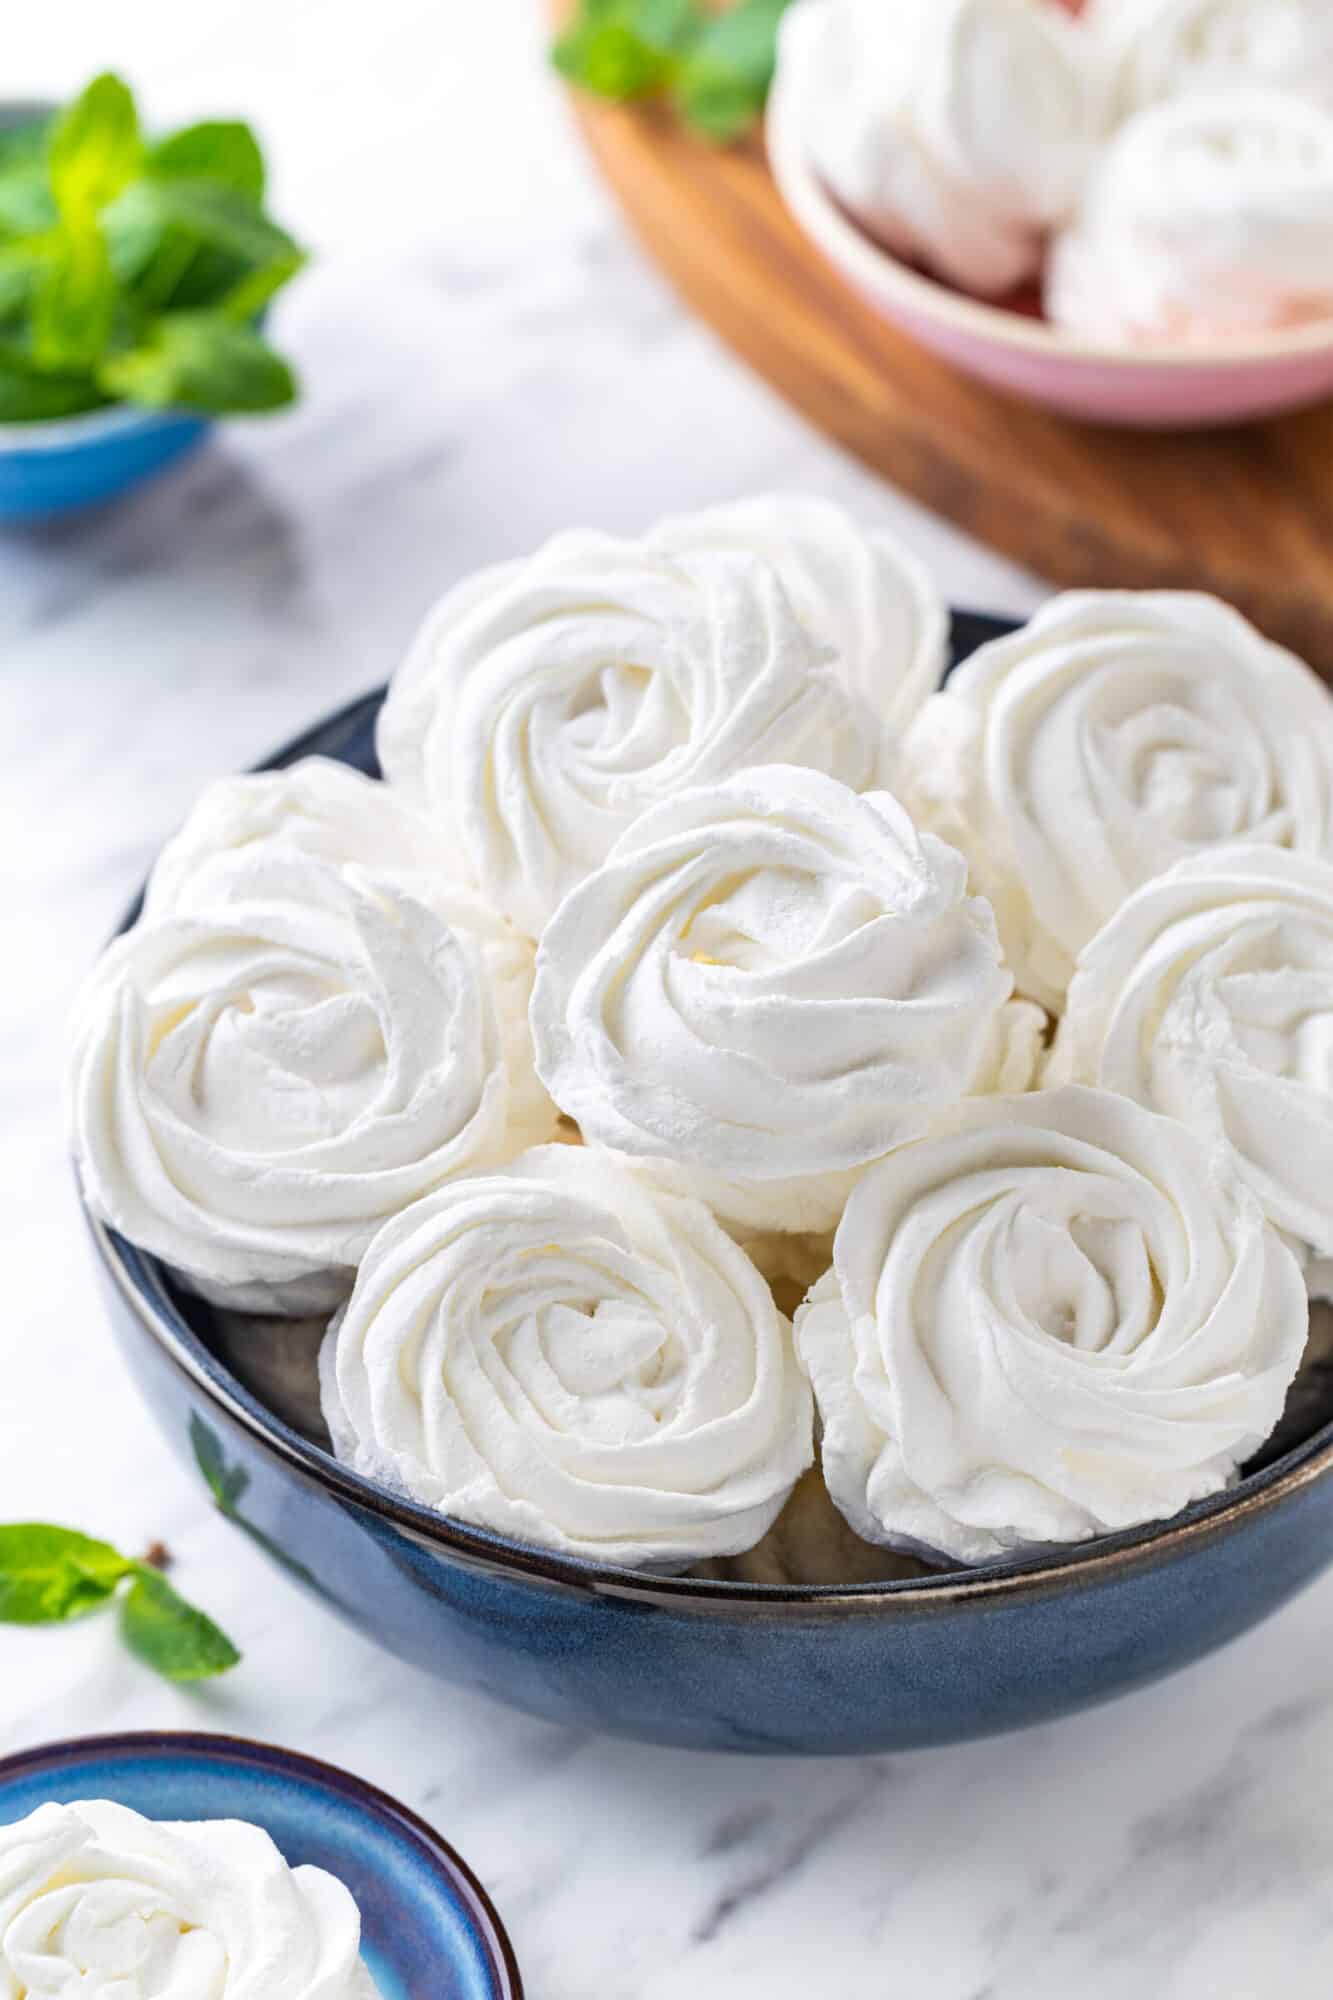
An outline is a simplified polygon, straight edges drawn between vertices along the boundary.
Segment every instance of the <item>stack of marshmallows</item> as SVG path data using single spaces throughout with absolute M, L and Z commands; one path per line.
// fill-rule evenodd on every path
M 767 496 L 664 522 L 638 541 L 576 531 L 457 585 L 434 610 L 392 683 L 378 726 L 383 783 L 321 759 L 212 786 L 157 864 L 140 920 L 105 953 L 79 1005 L 72 1082 L 77 1155 L 91 1208 L 215 1305 L 262 1315 L 332 1315 L 320 1356 L 322 1407 L 337 1456 L 366 1477 L 456 1519 L 583 1558 L 669 1570 L 754 1549 L 800 1486 L 816 1492 L 845 1542 L 956 1565 L 1079 1540 L 1166 1516 L 1226 1486 L 1279 1422 L 1333 1247 L 1333 702 L 1309 669 L 1216 600 L 1191 594 L 1069 594 L 963 663 L 942 690 L 948 618 L 930 580 L 899 545 L 822 500 Z
M 811 162 L 849 215 L 888 248 L 969 293 L 996 298 L 1040 280 L 1048 319 L 1077 336 L 1105 341 L 1226 339 L 1333 316 L 1333 7 L 1328 0 L 1086 0 L 1080 9 L 1055 0 L 802 0 L 785 21 L 777 81 Z

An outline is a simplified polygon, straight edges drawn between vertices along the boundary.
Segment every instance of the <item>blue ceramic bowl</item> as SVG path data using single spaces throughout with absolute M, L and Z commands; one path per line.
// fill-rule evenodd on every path
M 211 420 L 183 411 L 156 411 L 119 405 L 74 417 L 0 426 L 0 522 L 21 523 L 50 519 L 108 502 L 137 487 L 196 448 L 211 429 Z
M 223 1736 L 147 1732 L 73 1740 L 0 1759 L 0 1825 L 14 1823 L 45 1803 L 106 1798 L 159 1821 L 236 1817 L 264 1827 L 291 1865 L 317 1865 L 344 1881 L 362 1912 L 364 1954 L 384 2000 L 522 2000 L 522 1985 L 511 1947 L 489 1899 L 466 1865 L 430 1827 L 380 1791 L 340 1770 L 290 1752 Z
M 906 1581 L 843 1587 L 779 1587 L 653 1577 L 559 1556 L 465 1526 L 397 1498 L 353 1473 L 265 1406 L 222 1361 L 209 1308 L 174 1289 L 162 1267 L 90 1218 L 111 1313 L 130 1366 L 169 1441 L 199 1473 L 219 1505 L 311 1591 L 380 1643 L 430 1671 L 569 1724 L 686 1746 L 764 1752 L 859 1753 L 951 1741 L 1025 1725 L 1111 1697 L 1187 1664 L 1264 1618 L 1333 1559 L 1333 1388 L 1308 1397 L 1234 1489 L 1166 1522 L 1083 1545 L 1065 1554 Z M 277 766 L 317 752 L 375 773 L 373 731 L 381 694 L 356 701 L 271 760 Z M 955 659 L 1011 626 L 965 613 L 954 620 Z

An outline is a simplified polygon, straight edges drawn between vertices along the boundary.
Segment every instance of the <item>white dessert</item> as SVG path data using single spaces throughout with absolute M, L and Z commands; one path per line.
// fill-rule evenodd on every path
M 72 1080 L 73 1139 L 86 1197 L 93 1211 L 217 1303 L 249 1311 L 300 1314 L 327 1310 L 346 1294 L 360 1256 L 381 1222 L 452 1174 L 494 1165 L 553 1130 L 556 1113 L 535 1079 L 522 1017 L 531 975 L 530 953 L 475 898 L 460 890 L 452 921 L 384 882 L 329 865 L 276 840 L 211 863 L 198 879 L 208 888 L 187 910 L 146 919 L 110 947 L 87 984 L 77 1015 Z
M 930 1137 L 899 1149 L 857 1184 L 835 1238 L 835 1265 L 797 1314 L 797 1343 L 816 1390 L 827 1488 L 853 1527 L 868 1540 L 968 1563 L 1134 1527 L 1220 1491 L 1276 1424 L 1306 1341 L 1307 1302 L 1299 1265 L 1226 1159 L 1184 1127 L 1111 1093 L 1070 1087 L 1016 1098 L 975 1100 L 941 1116 Z
M 878 778 L 880 726 L 874 714 L 844 688 L 827 654 L 802 625 L 774 568 L 750 553 L 711 550 L 674 556 L 649 546 L 588 532 L 559 536 L 526 561 L 499 565 L 460 585 L 432 613 L 390 689 L 377 732 L 382 768 L 404 797 L 436 819 L 447 845 L 490 899 L 526 933 L 536 937 L 562 897 L 602 862 L 615 841 L 643 810 L 687 786 L 716 781 L 754 764 L 778 761 L 811 765 L 859 789 Z
M 868 1162 L 923 1130 L 932 1110 L 961 1096 L 993 1051 L 996 1017 L 1011 991 L 989 908 L 965 890 L 966 864 L 959 854 L 917 828 L 888 793 L 858 795 L 821 773 L 774 765 L 682 794 L 642 814 L 599 870 L 568 896 L 542 936 L 531 1013 L 538 1072 L 559 1107 L 578 1122 L 586 1140 L 667 1166 L 735 1226 L 815 1232 L 833 1227 L 854 1176 Z
M 1209 341 L 1333 317 L 1333 111 L 1276 90 L 1239 86 L 1171 99 L 1132 118 L 1099 162 L 1077 217 L 1053 244 L 1045 285 L 1046 312 L 1055 325 L 1089 339 Z
M 1116 113 L 1122 118 L 1165 99 L 1204 90 L 1257 85 L 1333 100 L 1333 10 L 1326 0 L 1086 0 L 1081 20 L 1101 41 Z
M 1035 0 L 805 0 L 783 22 L 777 86 L 794 109 L 811 162 L 836 198 L 864 228 L 900 256 L 919 262 L 970 293 L 999 297 L 1038 272 L 1046 233 L 1073 212 L 1105 124 L 1105 102 L 1094 37 L 1082 35 L 1057 7 Z
M 360 1955 L 360 1916 L 350 1892 L 338 1879 L 314 1866 L 289 1867 L 265 1831 L 239 1821 L 153 1822 L 113 1802 L 46 1803 L 24 1819 L 0 1829 L 0 1994 L 12 2000 L 159 2000 L 377 2000 L 377 1989 Z
M 1227 1149 L 1271 1221 L 1317 1258 L 1333 1257 L 1333 860 L 1263 847 L 1239 847 L 1194 857 L 1139 888 L 1081 953 L 1051 1062 L 1051 1079 L 1093 1082 L 1183 1121 L 1212 1144 Z
M 446 1514 L 523 1540 L 615 1564 L 672 1567 L 749 1548 L 766 1533 L 813 1454 L 811 1393 L 795 1359 L 790 1330 L 759 1273 L 699 1203 L 655 1195 L 614 1162 L 585 1148 L 551 1147 L 532 1150 L 499 1174 L 460 1180 L 392 1220 L 368 1248 L 351 1299 L 331 1331 L 321 1359 L 325 1413 L 338 1455 L 363 1473 Z
M 215 863 L 277 842 L 344 869 L 362 870 L 424 901 L 440 901 L 446 915 L 457 905 L 454 872 L 434 826 L 389 787 L 331 759 L 311 756 L 283 769 L 223 777 L 204 788 L 184 824 L 163 849 L 154 866 L 145 895 L 145 913 L 150 916 L 186 911 L 208 901 L 208 875 Z
M 808 635 L 828 654 L 834 671 L 883 723 L 892 751 L 925 699 L 939 687 L 948 659 L 949 611 L 927 569 L 897 537 L 882 529 L 866 528 L 836 503 L 811 496 L 780 493 L 759 495 L 661 521 L 647 537 L 651 545 L 684 557 L 710 548 L 747 552 L 772 563 Z
M 1211 597 L 1181 593 L 1086 592 L 1055 597 L 1023 630 L 979 649 L 925 707 L 904 748 L 905 796 L 917 819 L 968 854 L 973 889 L 990 899 L 1020 992 L 1058 1012 L 1077 954 L 1136 887 L 1190 854 L 1243 839 L 1312 854 L 1333 851 L 1333 707 L 1321 682 L 1294 656 L 1267 642 L 1239 614 Z

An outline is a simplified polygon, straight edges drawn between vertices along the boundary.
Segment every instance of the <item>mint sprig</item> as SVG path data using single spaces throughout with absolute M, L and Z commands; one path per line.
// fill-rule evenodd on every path
M 182 1683 L 211 1677 L 234 1667 L 242 1657 L 227 1637 L 204 1613 L 179 1596 L 154 1561 L 127 1558 L 110 1544 L 50 1523 L 0 1523 L 0 1622 L 33 1626 L 69 1622 L 116 1603 L 123 1642 L 138 1659 L 171 1682 Z
M 290 402 L 298 392 L 292 371 L 257 331 L 256 320 L 274 294 L 302 268 L 304 252 L 264 209 L 265 166 L 255 134 L 240 121 L 204 121 L 151 141 L 144 133 L 132 92 L 122 78 L 101 75 L 55 119 L 0 132 L 0 422 L 37 421 L 120 401 L 185 408 L 211 415 L 267 411 Z
M 706 0 L 579 0 L 573 18 L 551 48 L 556 69 L 575 86 L 618 102 L 665 96 L 685 126 L 717 144 L 743 137 L 762 113 L 775 70 L 778 27 L 789 0 L 740 0 L 720 12 Z

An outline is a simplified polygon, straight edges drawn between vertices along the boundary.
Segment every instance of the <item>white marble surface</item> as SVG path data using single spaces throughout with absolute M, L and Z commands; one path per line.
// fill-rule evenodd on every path
M 828 491 L 898 523 L 961 601 L 1023 611 L 1039 587 L 885 491 L 800 424 L 689 321 L 633 248 L 588 170 L 543 66 L 530 0 L 119 0 L 61 0 L 10 25 L 6 87 L 61 92 L 107 61 L 133 73 L 157 118 L 249 107 L 273 140 L 280 206 L 323 253 L 278 320 L 309 382 L 298 416 L 242 427 L 148 497 L 96 522 L 0 541 L 0 848 L 10 944 L 0 1036 L 0 1196 L 7 1281 L 0 1422 L 0 1515 L 59 1518 L 138 1547 L 164 1536 L 179 1557 L 178 1577 L 244 1645 L 244 1667 L 203 1694 L 167 1691 L 120 1653 L 105 1622 L 58 1634 L 0 1632 L 0 1751 L 79 1731 L 209 1725 L 288 1743 L 344 1762 L 424 1809 L 476 1863 L 507 1919 L 536 2000 L 1068 2000 L 1248 2000 L 1327 1995 L 1333 1975 L 1333 1581 L 1209 1663 L 1084 1719 L 965 1749 L 811 1766 L 670 1753 L 568 1733 L 438 1687 L 324 1617 L 210 1511 L 158 1442 L 119 1368 L 92 1288 L 63 1158 L 59 1092 L 66 1010 L 77 978 L 157 845 L 205 778 L 246 761 L 390 669 L 426 602 L 458 572 L 578 519 L 630 530 L 662 510 L 781 481 Z

